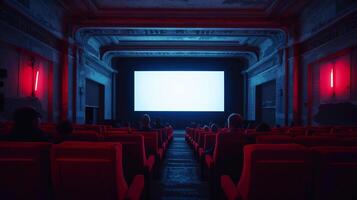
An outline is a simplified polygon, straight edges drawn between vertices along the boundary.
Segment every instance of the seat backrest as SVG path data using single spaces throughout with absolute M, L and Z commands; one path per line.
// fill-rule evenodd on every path
M 138 134 L 143 135 L 144 139 L 145 150 L 147 158 L 151 155 L 152 155 L 156 156 L 158 152 L 159 147 L 158 142 L 158 132 L 156 131 L 134 131 L 133 134 Z
M 337 146 L 341 144 L 341 142 L 337 137 L 333 136 L 296 136 L 294 139 L 294 143 L 301 144 L 308 147 L 317 146 Z
M 201 131 L 198 133 L 198 143 L 199 147 L 203 147 L 204 145 L 204 141 L 205 135 L 210 133 L 211 132 Z
M 198 135 L 200 131 L 203 131 L 203 129 L 199 128 L 197 128 L 194 130 L 193 139 L 195 142 L 198 142 Z
M 191 137 L 193 137 L 194 132 L 194 128 L 187 127 L 185 130 L 187 134 Z
M 288 133 L 291 135 L 306 135 L 306 128 L 304 127 L 291 127 L 293 128 L 289 128 Z
M 293 138 L 289 135 L 261 135 L 256 137 L 256 143 L 259 144 L 288 144 L 293 142 Z
M 51 144 L 40 142 L 0 142 L 0 198 L 5 200 L 10 199 L 25 199 L 38 200 L 50 199 L 51 192 L 50 175 L 50 156 L 49 156 Z
M 130 132 L 130 128 L 128 127 L 123 127 L 119 128 L 113 127 L 107 127 L 106 130 L 107 132 L 110 131 L 108 132 L 113 131 L 115 132 L 116 131 L 121 131 Z
M 320 200 L 345 199 L 357 199 L 357 192 L 356 188 L 357 182 L 357 147 L 316 147 L 310 148 L 317 153 L 315 177 L 315 198 L 313 199 Z
M 271 130 L 273 133 L 280 134 L 284 134 L 288 133 L 289 128 L 287 127 L 280 127 L 278 128 L 271 128 Z
M 89 130 L 95 131 L 99 134 L 102 134 L 103 133 L 105 129 L 103 125 L 94 125 L 86 124 L 82 125 L 76 124 L 74 126 L 73 125 L 74 131 Z
M 107 135 L 116 135 L 125 134 L 129 134 L 129 131 L 127 130 L 109 130 L 111 131 L 107 131 L 106 134 Z
M 137 174 L 144 174 L 144 169 L 146 160 L 146 156 L 144 144 L 144 138 L 142 135 L 136 134 L 118 134 L 116 135 L 109 135 L 104 138 L 105 141 L 114 142 L 119 142 L 122 144 L 123 152 L 123 166 L 124 174 L 128 183 L 130 183 Z
M 307 130 L 308 135 L 328 135 L 332 133 L 332 127 L 328 127 L 327 126 L 323 127 L 308 127 Z
M 158 132 L 158 143 L 159 147 L 162 147 L 164 141 L 163 140 L 163 133 L 162 129 L 153 129 Z
M 357 136 L 353 137 L 339 138 L 339 139 L 341 143 L 341 146 L 357 146 L 357 137 L 355 137 Z
M 215 145 L 216 137 L 217 134 L 216 134 L 208 133 L 210 134 L 205 134 L 204 139 L 204 144 L 203 146 L 204 150 L 210 149 L 211 148 Z
M 99 134 L 95 131 L 91 130 L 76 130 L 69 136 L 69 140 L 78 141 L 98 141 L 100 138 Z
M 166 129 L 168 136 L 173 136 L 173 133 L 174 129 L 170 126 L 171 127 L 166 127 Z
M 107 199 L 124 199 L 126 193 L 128 188 L 123 176 L 122 161 L 122 147 L 120 143 L 85 142 L 66 142 L 53 146 L 51 154 L 52 175 L 56 199 Z
M 244 147 L 244 165 L 242 175 L 237 187 L 237 188 L 242 195 L 244 200 L 259 200 L 263 199 L 286 200 L 305 200 L 311 195 L 312 181 L 312 154 L 309 149 L 297 144 L 253 144 Z
M 248 139 L 245 135 L 238 133 L 219 133 L 216 137 L 215 150 L 214 148 L 213 156 L 215 172 L 218 177 L 222 174 L 230 175 L 234 180 L 238 180 L 240 176 L 243 160 L 243 147 L 248 143 Z

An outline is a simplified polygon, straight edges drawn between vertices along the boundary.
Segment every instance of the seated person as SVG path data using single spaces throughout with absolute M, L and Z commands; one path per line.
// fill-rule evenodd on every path
M 152 128 L 156 129 L 160 129 L 165 127 L 161 124 L 161 122 L 160 118 L 156 118 L 154 124 Z
M 210 128 L 212 133 L 218 133 L 218 128 L 216 124 L 214 123 L 212 123 Z
M 223 132 L 226 133 L 239 133 L 243 134 L 244 132 L 243 127 L 242 129 L 243 122 L 243 118 L 240 114 L 236 113 L 231 113 L 233 114 L 230 114 L 227 120 L 227 122 L 228 128 Z
M 236 113 L 231 113 L 233 114 L 230 114 L 227 120 L 228 128 L 223 132 L 221 133 L 230 134 L 243 134 L 244 132 L 242 128 L 243 120 L 242 116 L 241 115 Z M 213 155 L 214 150 L 215 146 L 215 145 L 211 148 L 206 150 L 205 153 L 208 154 Z
M 12 129 L 11 133 L 9 136 L 9 140 L 22 141 L 49 141 L 49 139 L 40 128 L 40 122 L 41 122 L 40 118 L 41 116 L 34 108 L 30 107 L 24 107 L 17 109 L 14 114 L 14 125 Z
M 151 122 L 150 117 L 148 114 L 144 114 L 141 119 L 140 123 L 140 127 L 139 131 L 151 131 L 152 129 L 150 123 Z
M 207 132 L 211 129 L 206 125 L 204 125 L 203 128 L 204 131 Z

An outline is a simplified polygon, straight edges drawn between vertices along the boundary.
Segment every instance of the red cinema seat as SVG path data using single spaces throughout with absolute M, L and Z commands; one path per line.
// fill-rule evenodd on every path
M 341 143 L 341 146 L 357 146 L 357 137 L 355 137 L 357 136 L 353 137 L 339 138 L 339 139 Z
M 188 127 L 184 130 L 186 131 L 185 138 L 186 142 L 188 142 L 192 139 L 194 131 L 194 128 L 190 128 Z
M 165 139 L 164 136 L 163 129 L 155 129 L 153 130 L 157 131 L 158 135 L 158 142 L 159 148 L 162 148 L 165 153 L 166 151 L 167 146 L 164 140 Z
M 107 127 L 106 130 L 108 132 L 112 132 L 110 131 L 116 132 L 117 131 L 130 132 L 131 130 L 131 129 L 127 127 L 119 128 L 111 127 Z
M 288 132 L 289 134 L 293 136 L 306 135 L 306 128 L 304 127 L 293 127 L 289 129 Z
M 158 139 L 159 135 L 157 131 L 134 131 L 133 134 L 140 134 L 144 136 L 144 141 L 145 149 L 147 157 L 151 156 L 149 155 L 154 155 L 157 159 L 158 163 L 159 162 L 163 159 L 163 153 L 164 153 L 162 148 L 159 148 L 159 143 L 158 145 L 159 140 Z
M 210 134 L 205 134 L 204 139 L 204 143 L 202 148 L 199 148 L 199 158 L 201 173 L 201 177 L 205 176 L 204 175 L 205 157 L 206 151 L 210 149 L 213 149 L 215 145 L 216 137 L 217 134 L 208 133 Z
M 312 180 L 312 154 L 309 149 L 297 144 L 253 144 L 244 147 L 244 165 L 241 178 L 236 186 L 229 176 L 221 176 L 221 187 L 227 199 L 231 200 L 235 199 L 250 200 L 274 199 L 275 200 L 306 200 L 311 196 Z
M 117 200 L 130 199 L 140 199 L 143 193 L 144 185 L 144 175 L 137 175 L 132 182 L 129 188 L 123 176 L 122 159 L 122 145 L 119 143 L 83 142 L 65 142 L 54 146 L 53 146 L 51 154 L 52 175 L 55 194 L 55 199 L 60 200 L 76 200 L 80 199 L 93 200 L 102 199 L 109 200 L 113 199 Z
M 289 144 L 293 142 L 293 137 L 292 137 L 288 135 L 267 135 L 263 136 L 257 136 L 256 139 L 256 143 L 259 144 Z
M 341 141 L 337 137 L 333 136 L 296 136 L 294 139 L 294 143 L 299 144 L 301 144 L 308 147 L 319 146 L 337 146 L 341 145 Z
M 335 199 L 352 200 L 357 199 L 357 192 L 356 188 L 357 182 L 357 147 L 315 147 L 311 148 L 311 149 L 318 153 L 317 154 L 315 176 L 315 194 L 314 199 L 319 200 L 337 200 Z
M 193 133 L 192 137 L 190 141 L 190 145 L 191 145 L 193 149 L 196 142 L 197 144 L 198 133 L 199 131 L 203 131 L 203 129 L 199 128 L 195 128 L 193 132 Z
M 171 142 L 173 139 L 173 133 L 174 131 L 172 127 L 167 127 L 166 130 L 167 128 L 167 133 L 169 142 Z
M 77 124 L 73 126 L 75 132 L 76 131 L 86 131 L 88 130 L 97 132 L 99 134 L 103 134 L 105 130 L 104 126 L 102 125 L 90 125 L 86 124 L 82 125 Z
M 69 136 L 69 140 L 74 141 L 96 141 L 100 140 L 100 136 L 96 131 L 90 130 L 76 130 Z
M 39 142 L 0 142 L 0 199 L 5 200 L 12 200 L 14 199 L 19 200 L 23 199 L 30 200 L 45 200 L 50 199 L 51 194 L 50 171 L 50 150 L 51 144 Z
M 163 141 L 162 146 L 166 153 L 166 151 L 167 151 L 170 140 L 169 139 L 169 129 L 167 128 L 163 128 L 161 129 Z
M 109 135 L 105 137 L 105 141 L 116 142 L 121 142 L 123 149 L 123 163 L 124 173 L 126 180 L 130 183 L 137 174 L 145 174 L 148 181 L 153 173 L 155 162 L 155 155 L 150 155 L 147 160 L 144 144 L 144 136 L 137 134 L 119 134 L 117 135 Z
M 107 135 L 111 136 L 112 135 L 128 134 L 130 133 L 130 132 L 126 130 L 109 130 L 111 131 L 107 131 L 106 134 Z
M 328 135 L 332 134 L 332 127 L 329 127 L 325 126 L 327 127 L 307 127 L 307 135 Z
M 246 136 L 238 133 L 219 133 L 216 137 L 215 150 L 214 148 L 213 156 L 209 155 L 205 155 L 205 160 L 206 168 L 208 169 L 209 179 L 212 195 L 216 195 L 218 191 L 219 187 L 219 177 L 223 174 L 229 175 L 235 180 L 239 180 L 241 174 L 241 170 L 243 165 L 243 148 L 248 142 Z
M 199 157 L 200 159 L 204 158 L 205 154 L 205 150 L 206 151 L 210 149 L 214 148 L 216 140 L 216 135 L 218 134 L 208 133 L 210 134 L 205 134 L 204 139 L 204 143 L 202 148 L 199 148 Z
M 211 132 L 201 131 L 199 132 L 198 133 L 198 141 L 199 142 L 195 143 L 194 148 L 194 152 L 195 150 L 196 155 L 199 155 L 199 148 L 203 148 L 204 145 L 204 141 L 205 135 L 210 133 Z

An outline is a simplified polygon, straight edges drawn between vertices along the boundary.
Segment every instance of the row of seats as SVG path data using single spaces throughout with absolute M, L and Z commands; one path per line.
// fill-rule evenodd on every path
M 322 136 L 297 136 L 295 137 L 283 135 L 260 135 L 255 137 L 255 142 L 258 144 L 282 144 L 291 143 L 302 144 L 302 145 L 311 147 L 312 146 L 356 146 L 357 144 L 357 136 L 349 137 L 327 136 L 326 135 Z
M 123 127 L 125 128 L 116 128 L 109 125 L 83 124 L 73 124 L 73 132 L 76 133 L 80 134 L 84 132 L 85 133 L 92 133 L 91 136 L 87 136 L 91 139 L 97 139 L 97 137 L 100 141 L 100 138 L 108 135 L 124 133 L 130 133 L 135 132 L 140 130 L 137 130 L 139 129 Z M 173 128 L 171 127 L 165 127 L 161 129 L 154 129 L 158 131 L 160 135 L 159 140 L 164 140 L 161 138 L 168 138 L 170 141 L 173 137 Z M 4 122 L 0 123 L 0 135 L 9 134 L 13 125 L 13 122 L 9 121 L 8 122 Z M 41 130 L 42 130 L 48 133 L 54 133 L 57 131 L 56 128 L 56 124 L 52 123 L 45 123 L 41 124 Z
M 201 173 L 203 177 L 205 172 L 210 183 L 212 195 L 217 195 L 217 190 L 214 189 L 219 187 L 219 177 L 224 173 L 229 174 L 233 180 L 237 181 L 240 179 L 243 166 L 243 147 L 249 144 L 260 143 L 276 144 L 295 143 L 304 145 L 308 147 L 317 146 L 357 146 L 357 140 L 355 137 L 327 136 L 296 136 L 285 134 L 278 134 L 274 132 L 262 133 L 257 133 L 253 132 L 248 134 L 221 134 L 223 133 L 216 134 L 200 129 L 186 129 L 186 140 L 192 147 L 201 166 Z M 212 155 L 207 152 L 207 150 L 212 148 L 215 147 Z
M 282 134 L 297 135 L 348 135 L 357 135 L 357 126 L 316 126 L 309 126 L 305 127 L 290 127 L 272 128 L 270 132 L 271 132 L 278 134 Z M 245 132 L 247 134 L 256 132 L 256 130 L 254 129 L 246 129 Z
M 83 151 L 87 151 L 84 147 L 98 144 L 109 143 L 120 143 L 122 150 L 122 169 L 126 182 L 131 183 L 131 184 L 137 182 L 137 175 L 140 174 L 145 177 L 145 196 L 148 198 L 152 180 L 158 173 L 160 165 L 168 146 L 172 139 L 172 137 L 167 137 L 162 139 L 161 144 L 159 144 L 159 131 L 149 131 L 117 132 L 103 136 L 98 137 L 98 133 L 92 130 L 82 130 L 80 131 L 75 131 L 65 142 L 60 144 L 72 145 L 73 148 L 77 145 L 83 147 Z M 15 191 L 8 188 L 4 187 L 4 191 L 9 191 L 8 195 Z M 6 149 L 6 143 L 15 144 L 11 142 L 1 142 L 5 144 L 3 149 Z M 19 178 L 15 178 L 12 182 L 21 181 Z M 3 185 L 10 180 L 4 180 Z M 100 159 L 100 151 L 97 158 Z M 12 196 L 6 199 L 13 199 Z M 92 199 L 96 199 L 94 194 Z M 35 197 L 34 199 L 39 199 L 39 197 Z M 23 144 L 31 144 L 30 142 Z M 12 159 L 10 154 L 8 157 Z M 170 135 L 173 135 L 172 130 Z M 96 150 L 93 150 L 95 155 Z M 13 198 L 16 199 L 23 199 L 21 198 Z M 5 152 L 3 155 L 7 156 Z M 67 199 L 64 197 L 60 199 Z M 67 170 L 71 170 L 69 167 Z M 44 199 L 47 199 L 47 195 Z M 74 152 L 78 150 L 73 150 Z M 57 145 L 52 146 L 56 147 Z M 91 151 L 90 147 L 89 151 Z
M 357 181 L 357 147 L 317 147 L 309 148 L 296 144 L 253 144 L 244 147 L 244 163 L 240 180 L 235 184 L 230 176 L 224 175 L 220 177 L 220 185 L 225 197 L 230 200 L 236 199 L 249 200 L 274 199 L 277 200 L 303 200 L 307 199 L 326 200 L 340 199 L 343 200 L 352 200 L 357 198 L 357 192 L 355 188 Z
M 123 145 L 119 143 L 107 142 L 67 142 L 53 145 L 48 143 L 38 142 L 0 142 L 0 193 L 1 199 L 32 199 L 36 200 L 55 199 L 129 199 L 141 199 L 144 194 L 145 182 L 144 174 L 136 174 L 130 184 L 125 180 L 122 159 L 124 152 Z

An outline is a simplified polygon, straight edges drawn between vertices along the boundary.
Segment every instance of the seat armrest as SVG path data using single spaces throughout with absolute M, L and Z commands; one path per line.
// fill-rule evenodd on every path
M 158 152 L 157 150 L 157 154 L 158 156 L 160 161 L 162 161 L 164 154 L 164 152 L 162 148 L 159 148 Z
M 136 175 L 129 188 L 125 199 L 130 200 L 140 200 L 143 195 L 144 191 L 145 182 L 144 180 L 144 176 L 142 175 Z
M 225 197 L 229 200 L 236 200 L 241 199 L 236 187 L 232 180 L 229 176 L 225 175 L 224 175 L 222 176 L 221 177 L 221 186 L 222 190 L 224 193 Z
M 214 162 L 212 156 L 210 155 L 206 155 L 205 158 L 205 162 L 208 169 L 214 168 L 213 167 Z
M 148 173 L 151 174 L 153 167 L 154 169 L 155 161 L 155 157 L 154 155 L 150 155 L 148 159 L 146 160 L 145 167 Z
M 198 150 L 199 154 L 199 158 L 202 158 L 204 154 L 205 153 L 203 148 L 199 148 L 199 152 Z

